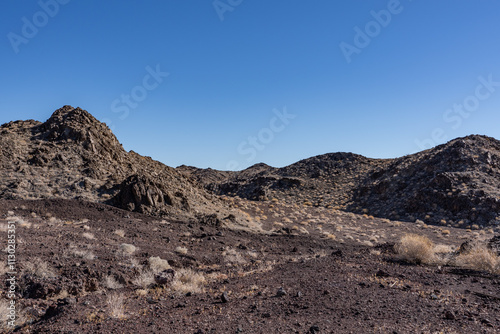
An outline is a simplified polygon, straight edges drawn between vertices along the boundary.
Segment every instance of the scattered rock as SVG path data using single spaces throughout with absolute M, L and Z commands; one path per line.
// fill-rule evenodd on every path
M 227 292 L 223 292 L 220 297 L 221 301 L 224 303 L 228 303 L 229 301 L 230 300 Z

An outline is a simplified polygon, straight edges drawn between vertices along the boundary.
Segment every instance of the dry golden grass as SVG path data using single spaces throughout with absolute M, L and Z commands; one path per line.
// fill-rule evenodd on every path
M 471 250 L 465 253 L 459 255 L 455 260 L 455 265 L 470 269 L 486 271 L 494 273 L 500 273 L 500 257 L 494 252 L 483 245 L 475 245 Z
M 121 237 L 125 237 L 125 231 L 121 229 L 117 230 L 116 229 L 113 233 Z
M 133 284 L 141 287 L 145 289 L 146 289 L 155 283 L 154 274 L 151 270 L 141 270 L 140 274 L 135 277 L 132 281 Z
M 104 280 L 104 281 L 103 285 L 107 288 L 112 290 L 117 289 L 123 288 L 123 285 L 118 282 L 113 276 L 106 276 Z
M 120 249 L 123 254 L 127 255 L 131 255 L 138 249 L 133 245 L 124 243 L 120 245 Z
M 205 284 L 206 280 L 205 276 L 202 274 L 194 271 L 190 269 L 181 269 L 177 271 L 176 270 L 176 274 L 171 286 L 171 290 L 177 293 L 183 294 L 189 292 L 194 293 L 198 293 L 203 291 L 203 285 Z
M 175 248 L 175 252 L 181 254 L 186 255 L 188 253 L 188 249 L 185 247 L 183 247 L 179 246 Z
M 162 259 L 159 257 L 150 257 L 148 260 L 149 266 L 152 271 L 156 273 L 161 272 L 165 270 L 171 269 L 171 267 L 168 262 L 167 260 Z
M 395 250 L 401 257 L 403 259 L 409 262 L 420 264 L 420 263 L 429 264 L 435 261 L 434 245 L 432 241 L 425 236 L 414 234 L 405 234 L 395 246 Z

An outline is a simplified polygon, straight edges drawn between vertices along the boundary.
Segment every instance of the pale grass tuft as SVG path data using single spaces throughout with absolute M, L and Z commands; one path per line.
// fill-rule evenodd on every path
M 159 257 L 150 257 L 148 260 L 149 266 L 152 271 L 156 273 L 161 272 L 165 270 L 171 269 L 171 267 L 168 262 L 167 260 L 162 259 Z
M 155 283 L 154 274 L 152 271 L 148 270 L 141 270 L 140 274 L 132 280 L 132 283 L 145 289 L 146 289 L 151 285 Z
M 79 258 L 87 260 L 92 260 L 96 259 L 96 257 L 94 253 L 90 250 L 84 250 L 75 248 L 70 250 L 70 254 L 77 258 Z
M 8 321 L 10 321 L 9 317 L 10 309 L 9 311 L 10 301 L 2 299 L 0 302 L 0 329 L 5 330 L 4 334 L 12 331 L 7 329 L 14 329 L 8 325 Z M 26 324 L 29 320 L 24 311 L 18 309 L 18 306 L 16 302 L 16 316 L 15 325 L 20 326 Z
M 90 240 L 94 240 L 95 238 L 95 236 L 91 233 L 86 232 L 81 235 L 85 238 L 86 238 Z
M 230 263 L 237 264 L 244 264 L 247 262 L 237 250 L 230 248 L 226 250 L 221 254 L 224 256 L 225 261 Z
M 41 278 L 52 278 L 57 277 L 57 275 L 47 262 L 43 261 L 40 259 L 34 259 L 33 262 L 29 261 L 24 261 L 23 263 L 24 271 L 30 274 L 37 276 Z
M 186 255 L 188 253 L 188 249 L 185 247 L 183 247 L 179 246 L 175 248 L 175 252 L 181 254 Z
M 203 285 L 205 284 L 206 280 L 205 276 L 202 274 L 194 271 L 190 269 L 181 269 L 176 272 L 175 277 L 170 288 L 174 291 L 181 294 L 190 292 L 193 293 L 198 293 L 203 291 Z
M 124 294 L 112 294 L 107 297 L 107 302 L 109 313 L 112 318 L 119 319 L 124 319 L 125 317 L 125 302 L 124 304 L 125 299 L 123 295 Z
M 120 249 L 122 252 L 123 253 L 127 255 L 131 255 L 138 249 L 133 245 L 124 243 L 120 245 Z
M 113 233 L 123 238 L 124 236 L 125 238 L 125 231 L 122 229 L 117 229 L 119 230 L 115 230 Z
M 430 239 L 425 236 L 414 234 L 405 234 L 395 246 L 396 251 L 404 260 L 418 264 L 422 263 L 429 264 L 435 261 L 434 245 Z
M 462 267 L 475 270 L 487 271 L 493 273 L 500 273 L 500 258 L 496 253 L 489 249 L 485 246 L 481 245 L 476 245 L 469 251 L 465 253 L 459 255 L 455 260 L 455 264 Z
M 112 290 L 117 289 L 123 288 L 123 285 L 118 282 L 115 278 L 115 277 L 109 275 L 105 277 L 104 282 L 104 286 L 107 288 Z

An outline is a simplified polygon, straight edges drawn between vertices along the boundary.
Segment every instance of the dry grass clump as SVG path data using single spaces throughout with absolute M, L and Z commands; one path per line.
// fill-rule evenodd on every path
M 138 249 L 133 245 L 124 243 L 120 245 L 120 249 L 123 254 L 127 255 L 131 255 Z
M 436 259 L 435 255 L 434 246 L 433 242 L 425 236 L 414 234 L 405 234 L 395 246 L 395 250 L 401 257 L 403 259 L 409 262 L 420 264 L 429 264 L 434 263 Z
M 119 230 L 115 230 L 113 233 L 121 237 L 125 237 L 125 231 L 122 229 L 117 229 Z
M 486 271 L 494 273 L 500 273 L 500 257 L 494 252 L 490 249 L 483 245 L 475 245 L 468 251 L 459 255 L 455 260 L 455 265 L 463 267 L 469 269 L 477 270 Z
M 168 262 L 167 260 L 162 259 L 159 257 L 150 257 L 148 260 L 149 266 L 152 271 L 156 273 L 161 272 L 165 270 L 171 269 L 171 267 Z
M 221 254 L 223 255 L 226 262 L 234 264 L 244 264 L 247 262 L 240 253 L 236 250 L 232 248 L 228 248 Z
M 69 251 L 71 255 L 77 258 L 79 258 L 87 260 L 92 260 L 96 259 L 96 255 L 90 250 L 84 249 L 73 248 Z
M 190 292 L 193 293 L 198 293 L 203 291 L 203 285 L 205 284 L 206 280 L 205 276 L 202 274 L 194 271 L 190 269 L 181 269 L 176 272 L 175 277 L 173 281 L 171 286 L 171 290 L 181 294 Z
M 141 287 L 145 289 L 146 289 L 155 283 L 154 274 L 151 270 L 141 270 L 140 274 L 133 279 L 132 282 L 133 284 Z
M 113 290 L 123 288 L 123 285 L 116 280 L 115 277 L 111 276 L 106 276 L 103 284 L 106 288 Z
M 95 239 L 95 236 L 91 233 L 86 232 L 82 234 L 83 237 L 88 239 L 91 240 Z
M 124 319 L 125 317 L 125 302 L 124 304 L 125 299 L 123 295 L 124 294 L 112 294 L 107 297 L 107 300 L 108 310 L 111 317 L 117 319 Z
M 179 246 L 175 248 L 175 252 L 181 254 L 186 255 L 188 253 L 188 249 L 185 247 L 183 247 Z
M 57 277 L 57 275 L 54 270 L 47 262 L 43 261 L 40 259 L 34 259 L 34 261 L 33 262 L 29 261 L 24 261 L 23 264 L 24 270 L 25 272 L 36 276 L 42 278 L 52 278 Z

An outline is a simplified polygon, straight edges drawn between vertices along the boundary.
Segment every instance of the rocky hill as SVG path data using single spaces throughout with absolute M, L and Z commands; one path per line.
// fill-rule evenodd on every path
M 52 116 L 44 123 L 32 120 L 11 122 L 0 126 L 0 199 L 76 199 L 109 204 L 128 210 L 153 215 L 175 214 L 181 217 L 198 218 L 215 214 L 218 221 L 230 216 L 239 216 L 227 209 L 222 201 L 190 180 L 173 168 L 133 152 L 126 152 L 108 127 L 97 120 L 85 110 L 68 106 L 64 106 L 54 112 Z
M 384 218 L 412 221 L 419 219 L 429 223 L 475 228 L 498 225 L 500 220 L 500 142 L 493 138 L 475 135 L 456 139 L 435 148 L 396 159 L 372 159 L 350 153 L 332 153 L 309 158 L 283 168 L 275 168 L 261 163 L 239 172 L 221 171 L 184 166 L 175 169 L 131 151 L 127 153 L 107 126 L 82 109 L 64 105 L 44 123 L 32 120 L 11 122 L 0 126 L 0 199 L 77 199 L 108 204 L 131 211 L 154 215 L 175 215 L 221 223 L 226 218 L 239 219 L 239 212 L 228 208 L 228 204 L 219 195 L 235 196 L 254 201 L 278 201 L 289 204 L 322 207 L 366 214 Z
M 497 226 L 500 219 L 500 142 L 493 138 L 475 135 L 453 140 L 446 144 L 415 154 L 395 159 L 371 159 L 350 153 L 339 153 L 327 154 L 303 160 L 283 168 L 274 168 L 261 163 L 239 172 L 225 172 L 197 169 L 181 165 L 178 169 L 216 194 L 233 195 L 256 201 L 276 200 L 308 206 L 319 206 L 338 209 L 386 218 L 413 221 L 420 219 L 430 223 L 466 227 Z

